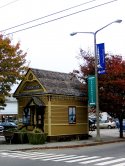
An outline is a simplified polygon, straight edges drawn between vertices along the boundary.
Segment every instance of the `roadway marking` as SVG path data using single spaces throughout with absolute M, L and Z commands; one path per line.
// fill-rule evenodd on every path
M 99 158 L 101 156 L 94 156 L 90 157 L 86 156 L 86 157 L 74 160 L 66 161 L 67 163 L 71 163 L 76 162 L 88 160 L 95 159 Z
M 5 156 L 2 157 L 8 157 L 6 156 L 14 158 L 28 159 L 35 160 L 39 159 L 43 159 L 43 160 L 47 158 L 47 159 L 50 158 L 51 160 L 51 157 L 56 157 L 54 156 L 60 157 L 61 156 L 65 156 L 66 154 L 55 155 L 55 154 L 40 153 L 31 153 L 33 154 L 24 152 L 16 153 L 11 153 L 13 152 L 9 153 L 5 152 L 6 153 L 0 153 Z
M 101 166 L 115 163 L 123 161 L 125 161 L 125 158 L 118 158 L 120 159 L 115 159 L 113 160 L 100 163 L 99 163 L 95 165 Z
M 71 160 L 72 161 L 74 159 L 78 159 L 82 157 L 82 158 L 86 156 L 75 156 L 73 157 L 70 155 L 64 158 L 60 159 L 57 159 L 59 158 L 52 160 L 55 161 L 60 161 Z
M 43 160 L 46 161 L 50 160 L 57 161 L 62 161 L 69 158 L 70 157 L 71 158 L 75 158 L 80 157 L 75 155 L 65 156 L 64 155 L 59 157 L 57 156 L 59 155 L 53 155 L 55 156 L 45 159 Z
M 14 151 L 3 151 L 5 152 L 0 152 L 0 157 L 5 157 L 16 158 L 23 159 L 36 160 L 47 161 L 51 161 L 60 162 L 60 161 L 68 163 L 76 163 L 80 165 L 86 165 L 91 163 L 94 166 L 125 166 L 125 158 L 117 158 L 116 160 L 116 157 L 108 157 L 96 156 L 92 156 L 80 155 L 82 156 L 75 155 L 59 154 L 50 153 L 38 152 L 30 152 Z
M 125 166 L 125 163 L 122 163 L 113 165 L 111 166 Z
M 92 163 L 105 160 L 113 159 L 115 157 L 103 157 L 105 158 L 101 158 L 88 161 L 80 162 L 80 164 L 85 164 Z

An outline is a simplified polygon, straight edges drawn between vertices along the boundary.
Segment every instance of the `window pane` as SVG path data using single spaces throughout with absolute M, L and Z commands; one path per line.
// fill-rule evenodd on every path
M 28 124 L 26 125 L 30 124 L 30 109 L 28 108 L 24 108 L 23 117 L 23 124 Z
M 76 108 L 74 107 L 69 107 L 69 122 L 70 124 L 75 123 L 76 123 Z

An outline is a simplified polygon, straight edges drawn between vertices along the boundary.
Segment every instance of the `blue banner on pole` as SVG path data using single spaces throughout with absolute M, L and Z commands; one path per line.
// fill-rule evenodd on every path
M 98 74 L 105 74 L 105 48 L 104 43 L 100 43 L 102 44 L 97 44 L 97 49 L 98 63 L 97 67 L 98 69 Z

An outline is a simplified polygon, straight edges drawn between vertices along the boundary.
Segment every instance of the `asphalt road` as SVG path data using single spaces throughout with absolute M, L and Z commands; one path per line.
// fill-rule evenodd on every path
M 101 145 L 85 147 L 78 148 L 62 149 L 45 150 L 29 151 L 4 151 L 0 150 L 0 165 L 3 166 L 52 166 L 78 166 L 82 165 L 87 166 L 125 166 L 125 142 L 120 142 L 122 143 L 117 143 Z

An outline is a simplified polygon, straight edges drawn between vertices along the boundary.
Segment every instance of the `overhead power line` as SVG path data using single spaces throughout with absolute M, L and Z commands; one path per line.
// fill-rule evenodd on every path
M 62 16 L 57 18 L 46 21 L 42 23 L 37 24 L 32 26 L 30 26 L 26 28 L 21 29 L 8 33 L 3 36 L 5 36 L 19 32 L 29 29 L 42 25 L 52 22 L 65 18 L 79 13 L 89 10 L 99 7 L 112 3 L 116 1 L 119 1 L 117 0 L 111 0 L 113 1 L 108 1 L 108 2 L 97 5 L 92 7 L 81 10 L 73 13 Z M 9 30 L 13 28 L 8 29 L 10 28 L 6 29 L 7 30 Z M 1 30 L 4 31 L 6 30 Z
M 25 22 L 21 24 L 11 27 L 7 28 L 8 29 L 1 30 L 1 32 L 5 31 L 16 28 L 20 26 L 21 26 L 34 22 L 48 17 L 61 13 L 75 8 L 85 5 L 89 3 L 91 3 L 97 0 L 92 0 L 87 2 L 71 7 L 60 11 L 59 11 L 46 15 L 36 19 L 28 21 L 29 22 Z
M 8 3 L 2 6 L 0 6 L 0 8 L 1 8 L 11 5 L 11 4 L 17 2 L 15 1 L 19 1 L 20 0 L 15 0 L 13 1 Z

